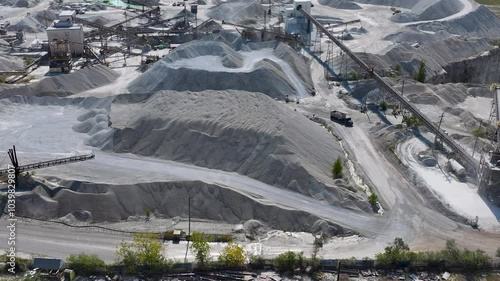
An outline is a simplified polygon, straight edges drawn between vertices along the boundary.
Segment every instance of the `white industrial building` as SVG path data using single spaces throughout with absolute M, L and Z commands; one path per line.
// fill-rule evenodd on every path
M 83 26 L 78 24 L 74 23 L 76 15 L 76 11 L 62 11 L 59 15 L 57 20 L 54 20 L 51 25 L 47 29 L 47 34 L 49 43 L 55 40 L 67 40 L 70 44 L 70 50 L 73 55 L 82 55 L 84 51 L 83 45 L 84 41 L 84 37 Z
M 298 6 L 301 6 L 304 11 L 310 14 L 311 10 L 312 4 L 310 0 L 294 0 L 293 6 L 287 7 L 284 12 L 285 32 L 288 34 L 299 35 L 303 41 L 309 41 L 312 29 L 312 25 L 310 21 L 299 11 L 297 9 Z

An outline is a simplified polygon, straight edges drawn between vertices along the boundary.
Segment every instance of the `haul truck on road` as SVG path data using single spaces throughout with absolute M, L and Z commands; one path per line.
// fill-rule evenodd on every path
M 353 123 L 350 117 L 349 117 L 344 113 L 335 110 L 330 112 L 330 118 L 331 120 L 336 122 L 342 124 L 347 127 L 352 127 L 353 125 Z

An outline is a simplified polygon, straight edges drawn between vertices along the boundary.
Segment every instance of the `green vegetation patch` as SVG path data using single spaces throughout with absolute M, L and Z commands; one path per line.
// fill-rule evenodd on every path
M 500 0 L 476 0 L 477 3 L 485 5 L 500 5 Z

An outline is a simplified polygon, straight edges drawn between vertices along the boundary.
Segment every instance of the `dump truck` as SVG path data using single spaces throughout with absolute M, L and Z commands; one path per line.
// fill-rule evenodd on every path
M 330 118 L 331 120 L 336 122 L 342 124 L 347 127 L 352 127 L 353 125 L 353 123 L 350 117 L 349 117 L 344 113 L 335 110 L 330 112 Z

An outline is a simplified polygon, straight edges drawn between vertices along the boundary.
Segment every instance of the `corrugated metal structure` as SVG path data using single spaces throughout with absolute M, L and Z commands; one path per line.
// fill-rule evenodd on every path
M 67 40 L 70 44 L 70 49 L 72 54 L 77 55 L 82 55 L 84 51 L 84 37 L 83 26 L 75 23 L 76 15 L 76 11 L 62 11 L 59 15 L 58 19 L 53 21 L 51 25 L 47 29 L 47 33 L 48 41 L 51 42 L 55 40 Z M 51 52 L 53 51 L 51 48 Z

